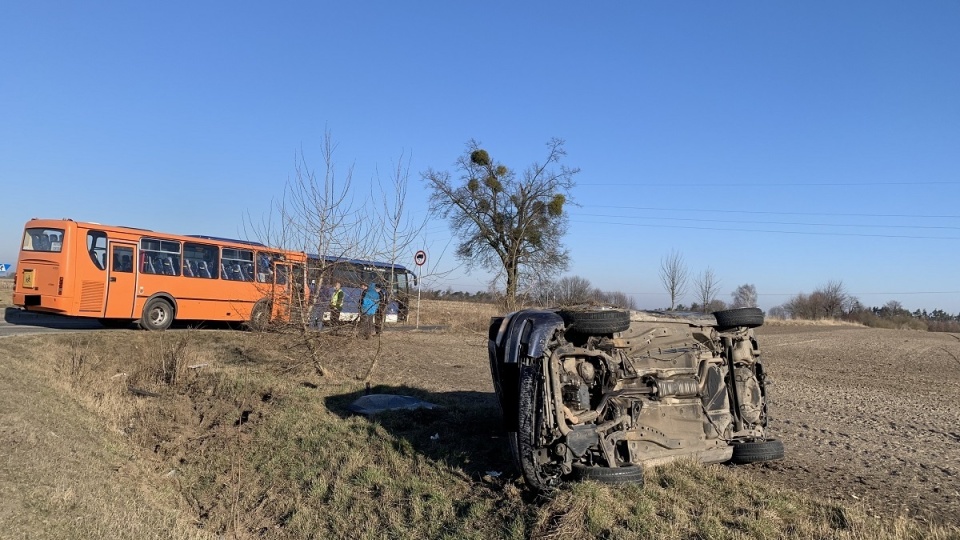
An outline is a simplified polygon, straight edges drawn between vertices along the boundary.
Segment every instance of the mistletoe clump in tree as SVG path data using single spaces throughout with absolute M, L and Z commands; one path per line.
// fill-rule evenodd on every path
M 548 153 L 544 163 L 533 163 L 518 176 L 514 171 L 497 162 L 475 141 L 468 142 L 466 151 L 456 162 L 461 177 L 455 183 L 448 172 L 429 170 L 422 175 L 431 189 L 431 209 L 448 220 L 460 240 L 456 255 L 470 267 L 477 265 L 503 275 L 506 283 L 505 306 L 509 311 L 515 310 L 518 288 L 522 279 L 528 277 L 550 275 L 565 269 L 570 257 L 560 241 L 567 229 L 568 221 L 565 207 L 569 200 L 569 193 L 574 185 L 573 177 L 579 170 L 560 165 L 560 160 L 566 155 L 562 140 L 554 138 L 547 143 Z

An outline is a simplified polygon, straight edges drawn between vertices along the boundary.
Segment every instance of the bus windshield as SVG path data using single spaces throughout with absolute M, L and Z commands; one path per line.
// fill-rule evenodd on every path
M 23 251 L 48 252 L 61 253 L 63 236 L 64 231 L 61 229 L 39 228 L 29 228 L 25 230 L 22 248 Z

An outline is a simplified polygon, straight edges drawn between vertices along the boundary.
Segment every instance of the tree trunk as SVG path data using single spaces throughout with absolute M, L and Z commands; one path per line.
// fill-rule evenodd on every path
M 511 265 L 506 268 L 506 291 L 504 301 L 504 306 L 508 313 L 516 310 L 516 300 L 518 273 L 518 269 L 516 265 Z

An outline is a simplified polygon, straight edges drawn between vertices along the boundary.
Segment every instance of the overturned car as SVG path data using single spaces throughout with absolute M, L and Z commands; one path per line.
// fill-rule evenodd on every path
M 544 491 L 556 487 L 565 478 L 592 479 L 604 482 L 642 482 L 644 465 L 659 465 L 684 456 L 707 463 L 722 462 L 749 463 L 783 458 L 783 443 L 766 435 L 767 417 L 765 374 L 753 329 L 763 324 L 763 312 L 757 308 L 737 308 L 699 316 L 590 307 L 577 309 L 523 310 L 490 321 L 488 348 L 492 376 L 514 458 L 525 480 L 533 489 Z

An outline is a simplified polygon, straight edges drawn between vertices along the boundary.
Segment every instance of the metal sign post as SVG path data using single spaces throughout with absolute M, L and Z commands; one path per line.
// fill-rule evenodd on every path
M 420 307 L 422 280 L 422 268 L 426 261 L 427 257 L 425 250 L 418 250 L 415 255 L 414 260 L 415 263 L 418 267 L 418 287 L 417 306 L 416 329 L 419 329 Z

